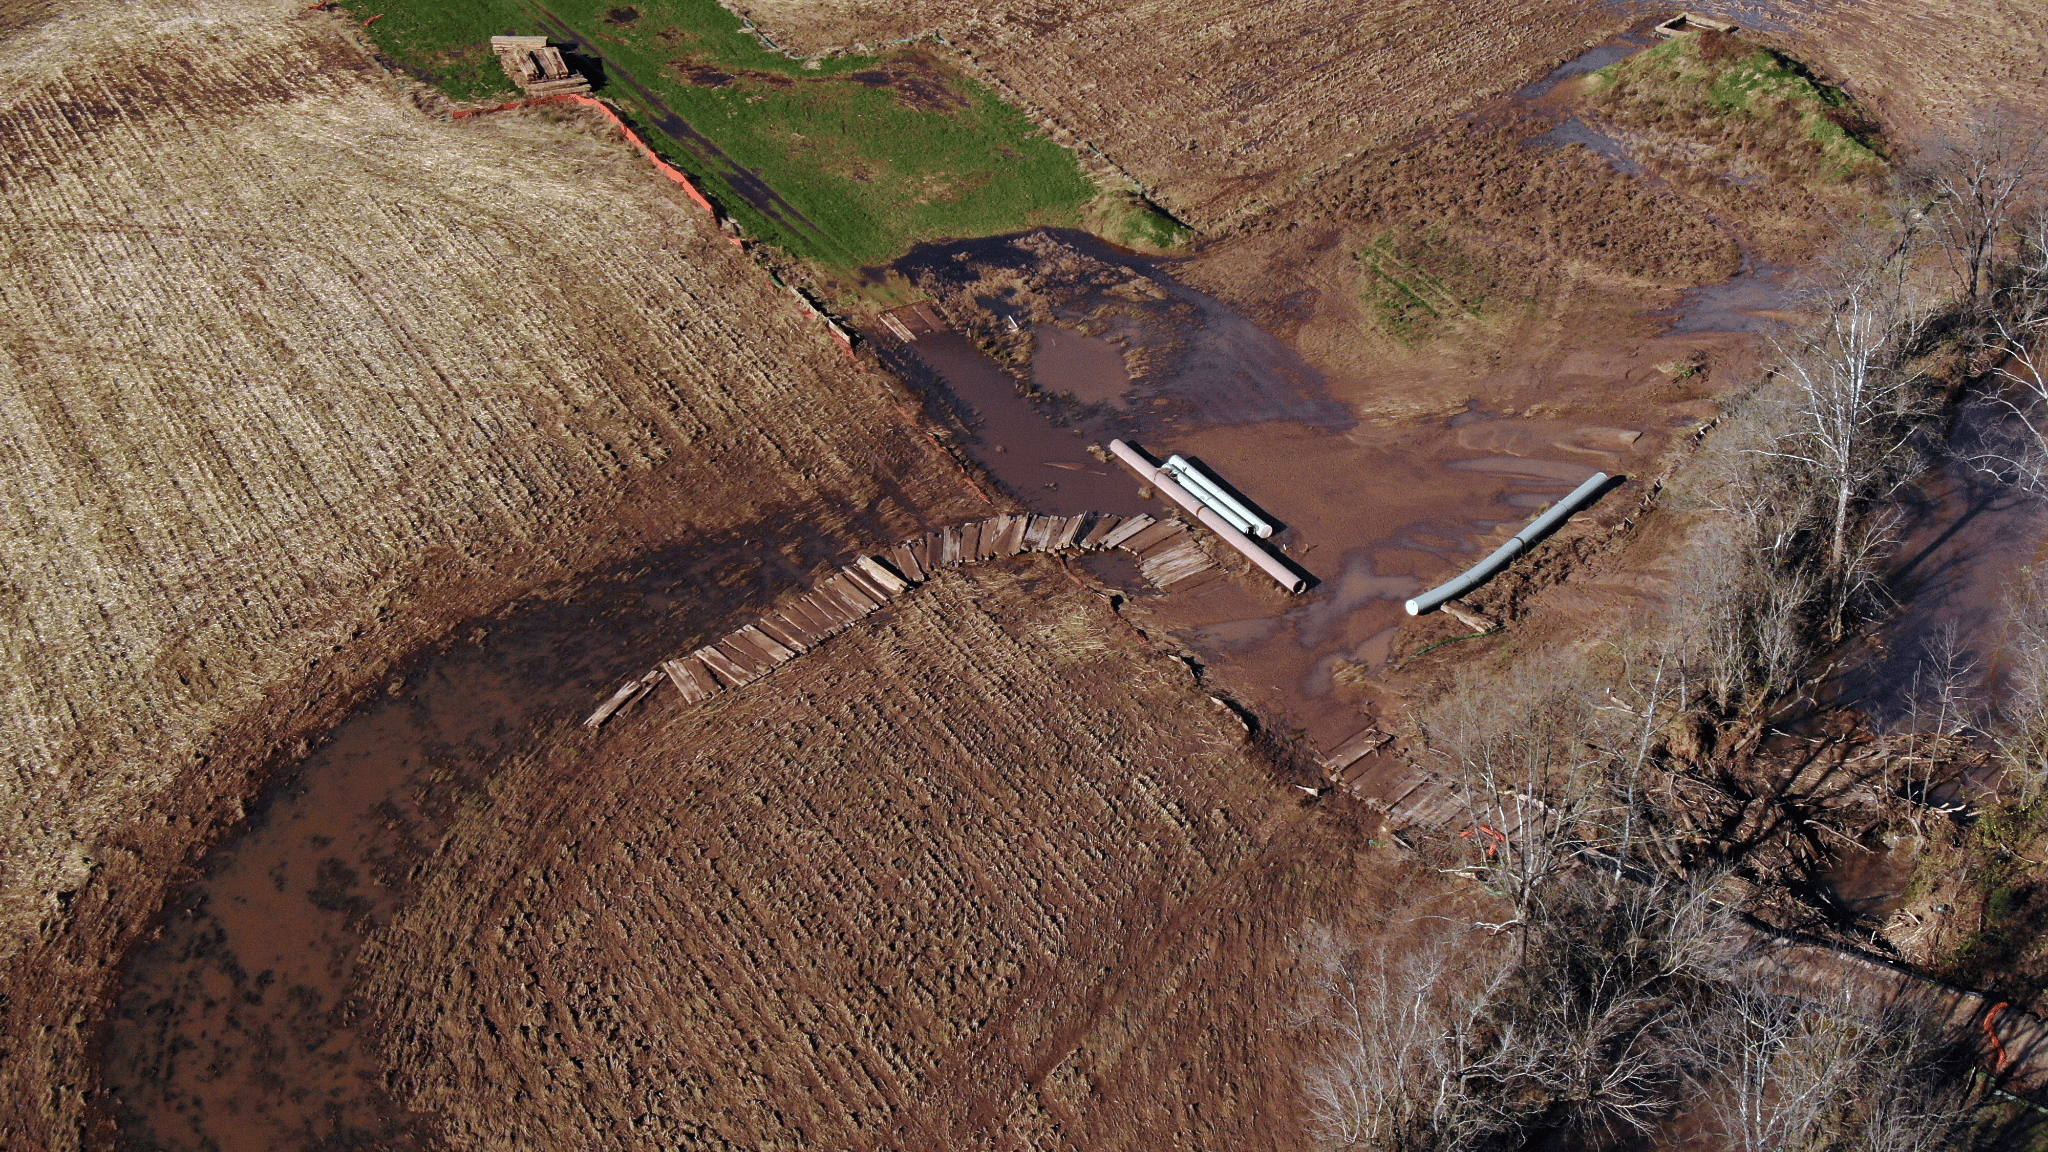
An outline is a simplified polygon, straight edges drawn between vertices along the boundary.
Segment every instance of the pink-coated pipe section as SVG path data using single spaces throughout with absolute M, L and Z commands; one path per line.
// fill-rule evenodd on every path
M 1188 512 L 1199 522 L 1247 557 L 1290 593 L 1302 592 L 1306 582 L 1290 568 L 1175 482 L 1143 455 L 1121 440 L 1111 440 L 1109 448 L 1118 459 L 1158 491 Z

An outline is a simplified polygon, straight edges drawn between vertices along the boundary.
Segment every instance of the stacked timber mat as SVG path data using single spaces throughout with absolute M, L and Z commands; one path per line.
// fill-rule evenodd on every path
M 745 687 L 931 578 L 941 568 L 1034 552 L 1057 553 L 1118 549 L 1136 556 L 1141 573 L 1164 592 L 1186 589 L 1222 571 L 1180 520 L 1087 513 L 1074 516 L 1006 515 L 944 528 L 905 541 L 882 555 L 864 556 L 750 624 L 682 656 L 668 660 L 618 688 L 583 723 L 593 729 L 668 681 L 693 705 L 720 692 Z

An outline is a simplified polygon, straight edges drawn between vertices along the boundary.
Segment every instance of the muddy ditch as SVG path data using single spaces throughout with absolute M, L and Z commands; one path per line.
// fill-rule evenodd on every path
M 432 1124 L 395 1108 L 353 995 L 358 950 L 408 901 L 447 826 L 464 808 L 489 804 L 489 783 L 498 767 L 541 740 L 558 740 L 602 690 L 804 581 L 815 562 L 845 559 L 832 541 L 760 534 L 653 555 L 559 596 L 531 598 L 470 625 L 393 677 L 382 695 L 339 725 L 324 744 L 268 787 L 241 834 L 210 857 L 203 880 L 169 903 L 157 936 L 133 956 L 102 1045 L 105 1102 L 126 1145 L 139 1148 L 245 1150 L 373 1146 L 396 1149 L 434 1147 Z

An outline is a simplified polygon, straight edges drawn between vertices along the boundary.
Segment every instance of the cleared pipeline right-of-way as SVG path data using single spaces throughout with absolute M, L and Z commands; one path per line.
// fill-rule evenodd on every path
M 1406 611 L 1411 615 L 1422 615 L 1482 584 L 1594 497 L 1611 479 L 1605 472 L 1597 472 L 1571 493 L 1538 517 L 1493 553 L 1452 580 L 1406 602 Z

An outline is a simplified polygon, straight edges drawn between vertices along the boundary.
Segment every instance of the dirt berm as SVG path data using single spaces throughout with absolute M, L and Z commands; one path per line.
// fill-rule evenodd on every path
M 78 4 L 15 29 L 5 43 L 10 79 L 0 103 L 0 377 L 0 636 L 0 748 L 0 1147 L 65 1148 L 87 1143 L 92 1042 L 123 955 L 197 855 L 239 819 L 265 765 L 297 756 L 400 658 L 463 620 L 625 556 L 771 521 L 829 542 L 886 538 L 970 495 L 938 451 L 906 427 L 887 395 L 670 186 L 606 133 L 568 119 L 510 115 L 449 124 L 424 117 L 333 18 L 289 2 Z

